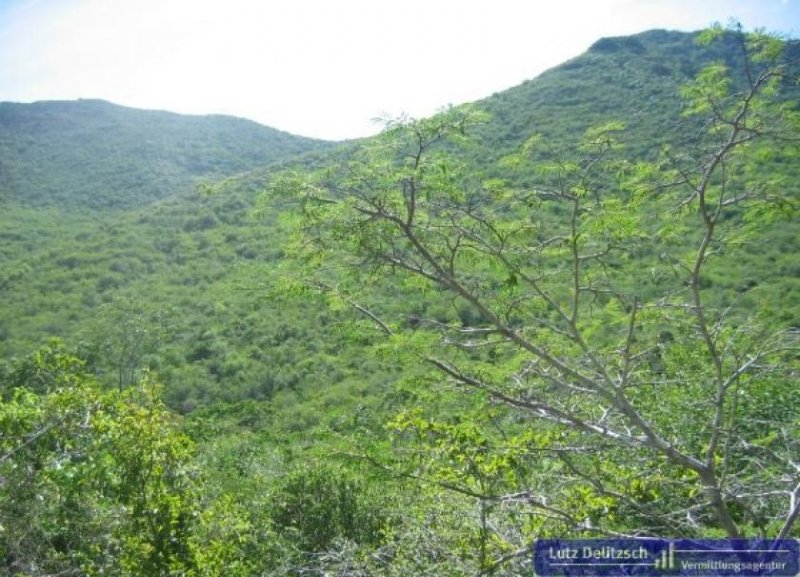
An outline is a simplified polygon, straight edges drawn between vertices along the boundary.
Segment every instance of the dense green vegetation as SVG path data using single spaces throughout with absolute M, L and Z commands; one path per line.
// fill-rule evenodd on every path
M 798 235 L 798 44 L 718 30 L 700 47 L 696 35 L 660 31 L 598 41 L 586 54 L 515 88 L 429 119 L 392 121 L 378 138 L 332 147 L 229 118 L 195 118 L 122 109 L 100 102 L 0 105 L 0 296 L 0 399 L 0 571 L 12 575 L 530 575 L 528 549 L 535 537 L 620 534 L 721 535 L 799 535 L 788 504 L 799 480 L 791 465 L 800 444 L 797 333 L 800 322 L 800 249 Z
M 21 204 L 28 206 L 100 211 L 111 209 L 135 209 L 161 198 L 192 189 L 199 179 L 208 178 L 216 179 L 246 171 L 325 147 L 327 143 L 288 134 L 242 119 L 223 116 L 186 116 L 165 112 L 130 109 L 99 100 L 81 100 L 73 102 L 39 102 L 31 104 L 0 103 L 0 202 Z

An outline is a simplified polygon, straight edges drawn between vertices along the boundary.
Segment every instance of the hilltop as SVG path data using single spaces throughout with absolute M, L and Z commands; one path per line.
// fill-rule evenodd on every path
M 123 107 L 101 100 L 35 102 L 31 104 L 0 102 L 0 202 L 14 202 L 27 206 L 98 210 L 140 208 L 153 201 L 190 190 L 199 180 L 217 179 L 279 162 L 298 155 L 327 147 L 330 143 L 296 136 L 240 118 L 219 115 L 195 116 Z

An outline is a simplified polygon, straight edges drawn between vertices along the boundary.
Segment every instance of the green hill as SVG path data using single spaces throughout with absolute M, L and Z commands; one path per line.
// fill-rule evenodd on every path
M 68 210 L 73 208 L 99 210 L 142 207 L 155 200 L 186 191 L 200 180 L 220 178 L 284 160 L 293 156 L 325 147 L 328 143 L 292 135 L 243 119 L 224 116 L 188 116 L 166 112 L 138 110 L 119 106 L 100 100 L 41 102 L 29 104 L 0 103 L 0 202 L 40 207 L 47 206 Z
M 681 118 L 682 101 L 678 89 L 710 62 L 723 62 L 737 71 L 739 51 L 734 39 L 729 37 L 708 47 L 697 46 L 697 34 L 660 30 L 653 30 L 632 36 L 599 39 L 585 53 L 517 86 L 475 103 L 491 114 L 492 119 L 481 133 L 481 144 L 491 153 L 488 162 L 512 151 L 533 133 L 540 134 L 557 149 L 566 150 L 575 146 L 587 128 L 614 119 L 625 123 L 625 142 L 637 154 L 652 156 L 661 144 L 676 144 L 685 138 L 685 119 Z M 787 79 L 783 88 L 785 99 L 792 101 L 800 100 L 800 88 Z M 800 42 L 789 44 L 785 60 L 796 63 L 800 56 Z
M 332 374 L 330 365 L 345 343 L 319 331 L 319 323 L 331 323 L 330 313 L 306 304 L 279 305 L 252 288 L 274 284 L 289 232 L 277 207 L 256 209 L 256 199 L 270 180 L 270 165 L 290 166 L 298 154 L 305 158 L 294 166 L 343 165 L 353 154 L 354 144 L 333 145 L 288 135 L 241 119 L 222 117 L 188 117 L 169 113 L 132 110 L 97 101 L 0 105 L 0 164 L 6 207 L 3 213 L 0 285 L 5 306 L 0 311 L 0 354 L 23 354 L 52 335 L 73 344 L 104 340 L 99 327 L 115 320 L 110 310 L 120 301 L 173 312 L 165 342 L 147 353 L 147 362 L 165 376 L 168 397 L 189 407 L 216 399 L 267 398 L 277 389 L 302 387 Z M 703 66 L 720 58 L 734 58 L 729 47 L 699 48 L 694 34 L 654 31 L 632 37 L 601 39 L 588 52 L 529 81 L 475 104 L 490 114 L 468 156 L 475 169 L 523 187 L 536 171 L 510 173 L 496 160 L 517 150 L 531 134 L 541 134 L 551 154 L 569 154 L 588 127 L 620 119 L 627 127 L 621 136 L 629 158 L 651 158 L 664 145 L 680 143 L 690 121 L 680 118 L 678 88 Z M 777 275 L 776 297 L 784 304 L 784 318 L 794 318 L 798 291 L 794 260 L 794 228 L 777 223 L 762 233 L 770 242 L 755 243 L 735 276 L 720 274 L 719 285 L 729 292 L 757 277 Z M 332 373 L 356 381 L 363 379 L 356 354 Z M 777 159 L 775 178 L 797 179 L 800 166 Z M 232 174 L 238 175 L 208 187 L 208 193 L 198 193 L 193 184 Z M 441 319 L 449 318 L 448 303 L 434 304 Z M 128 209 L 128 214 L 101 216 L 109 208 Z M 114 365 L 100 355 L 100 364 Z M 372 371 L 377 382 L 385 378 Z
M 530 575 L 531 545 L 536 538 L 610 535 L 773 536 L 797 513 L 798 375 L 796 338 L 800 320 L 800 237 L 797 233 L 800 163 L 796 136 L 798 124 L 798 42 L 746 45 L 745 50 L 786 48 L 781 73 L 747 113 L 730 113 L 753 88 L 769 54 L 742 69 L 742 34 L 727 32 L 706 48 L 695 34 L 653 31 L 629 37 L 600 39 L 588 52 L 516 87 L 427 119 L 391 125 L 378 137 L 334 145 L 284 135 L 242 120 L 128 110 L 98 102 L 0 105 L 0 359 L 0 418 L 14 434 L 2 435 L 0 503 L 0 560 L 22 573 L 50 554 L 49 572 L 113 572 L 122 564 L 131 576 L 146 555 L 153 574 L 256 575 Z M 163 382 L 164 409 L 152 380 Z M 63 340 L 34 354 L 52 336 Z M 25 527 L 23 541 L 6 537 Z

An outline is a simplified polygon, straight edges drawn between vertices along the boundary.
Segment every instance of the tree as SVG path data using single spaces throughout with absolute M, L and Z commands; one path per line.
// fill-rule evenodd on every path
M 314 270 L 312 285 L 337 294 L 374 322 L 397 350 L 408 350 L 436 370 L 434 380 L 508 408 L 512 423 L 509 441 L 533 464 L 514 492 L 500 494 L 465 488 L 458 479 L 446 486 L 485 502 L 510 502 L 542 519 L 532 535 L 520 535 L 518 554 L 526 552 L 529 539 L 557 527 L 577 534 L 766 535 L 781 537 L 798 534 L 796 520 L 800 512 L 800 470 L 793 458 L 800 449 L 800 392 L 791 377 L 797 372 L 797 333 L 769 316 L 770 305 L 752 296 L 733 300 L 713 283 L 740 259 L 746 234 L 797 209 L 797 197 L 769 178 L 776 156 L 797 159 L 798 114 L 780 94 L 798 77 L 782 55 L 786 44 L 772 35 L 716 28 L 701 35 L 701 42 L 725 42 L 734 48 L 742 72 L 718 63 L 708 67 L 683 89 L 686 107 L 680 141 L 660 143 L 658 159 L 624 158 L 624 125 L 615 121 L 588 130 L 573 159 L 561 159 L 535 136 L 503 163 L 507 179 L 483 179 L 471 154 L 469 132 L 486 117 L 470 107 L 451 108 L 430 119 L 391 121 L 382 135 L 336 167 L 311 176 L 287 172 L 274 182 L 272 193 L 300 196 L 302 211 L 298 252 Z M 370 286 L 409 296 L 424 291 L 429 299 L 452 298 L 463 314 L 450 320 L 385 315 L 380 308 L 399 310 L 364 289 Z M 536 185 L 515 189 L 514 170 L 535 176 Z M 424 431 L 438 419 L 404 423 L 402 429 Z M 442 451 L 431 445 L 432 458 L 441 459 Z M 482 572 L 497 565 L 485 561 Z
M 107 368 L 109 381 L 114 383 L 120 390 L 135 383 L 140 372 L 146 369 L 147 357 L 156 353 L 170 331 L 171 320 L 169 311 L 154 309 L 134 300 L 119 298 L 111 302 L 103 305 L 96 316 L 88 333 L 87 356 L 93 359 L 98 373 Z
M 159 387 L 149 378 L 124 392 L 103 390 L 85 368 L 84 363 L 67 352 L 60 343 L 53 343 L 24 360 L 10 365 L 0 376 L 0 564 L 5 574 L 16 575 L 168 575 L 189 575 L 196 569 L 195 560 L 198 547 L 193 534 L 199 507 L 198 491 L 189 464 L 191 444 L 175 427 L 174 419 L 158 398 Z

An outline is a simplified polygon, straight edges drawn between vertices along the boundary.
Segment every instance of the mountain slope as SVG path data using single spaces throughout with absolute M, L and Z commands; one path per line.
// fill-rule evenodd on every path
M 90 542 L 101 571 L 119 556 L 118 512 L 131 513 L 162 542 L 189 552 L 208 575 L 521 575 L 530 573 L 531 543 L 546 536 L 583 537 L 605 534 L 719 538 L 723 531 L 712 510 L 724 510 L 745 536 L 772 535 L 795 510 L 798 407 L 796 329 L 800 324 L 799 146 L 794 135 L 728 156 L 729 179 L 705 180 L 700 193 L 685 178 L 719 148 L 715 135 L 681 113 L 680 87 L 706 63 L 736 58 L 731 46 L 704 50 L 691 34 L 651 32 L 632 37 L 600 40 L 585 54 L 535 79 L 475 104 L 493 115 L 473 133 L 463 122 L 441 139 L 426 127 L 446 125 L 466 110 L 459 108 L 372 139 L 292 156 L 290 143 L 254 169 L 209 183 L 210 178 L 260 162 L 251 149 L 234 152 L 245 137 L 189 134 L 193 143 L 232 144 L 200 158 L 180 154 L 182 141 L 144 122 L 148 114 L 130 110 L 136 125 L 108 121 L 105 132 L 71 106 L 49 137 L 63 144 L 65 134 L 83 155 L 47 148 L 47 138 L 32 120 L 13 146 L 35 148 L 17 177 L 53 186 L 37 195 L 0 204 L 0 393 L 21 382 L 31 389 L 8 396 L 5 462 L 8 524 L 45 536 L 43 550 L 66 562 L 63 543 Z M 188 415 L 173 420 L 197 445 L 182 470 L 195 481 L 185 509 L 171 483 L 149 490 L 157 501 L 120 501 L 138 481 L 107 450 L 122 447 L 134 468 L 180 480 L 125 439 L 160 423 L 161 408 L 123 412 L 73 394 L 85 368 L 56 345 L 27 357 L 52 336 L 61 337 L 103 384 L 138 399 L 152 387 L 135 387 L 145 368 L 152 370 L 170 407 Z M 622 120 L 626 131 L 594 132 L 589 147 L 575 147 L 590 126 Z M 725 218 L 697 210 L 693 193 L 716 195 Z M 130 569 L 135 572 L 148 541 L 131 538 Z M 39 391 L 53 387 L 59 401 L 39 408 Z M 798 87 L 786 86 L 785 104 L 797 106 Z M 755 211 L 735 198 L 752 187 Z M 153 438 L 152 449 L 173 454 L 172 445 Z M 0 147 L 0 166 L 21 156 Z M 533 153 L 502 158 L 533 141 Z M 198 175 L 210 175 L 202 187 L 188 187 Z M 166 168 L 148 153 L 165 150 Z M 301 246 L 307 261 L 286 253 Z M 12 530 L 4 540 L 21 550 Z M 297 192 L 310 193 L 299 210 Z M 397 272 L 421 272 L 422 281 Z
M 736 72 L 742 71 L 741 49 L 732 35 L 707 47 L 698 45 L 698 33 L 652 30 L 632 36 L 599 39 L 584 53 L 519 85 L 475 103 L 493 116 L 481 133 L 483 157 L 489 161 L 514 151 L 532 134 L 539 134 L 557 150 L 569 151 L 579 142 L 586 128 L 612 120 L 622 121 L 626 127 L 624 140 L 635 154 L 651 158 L 661 144 L 679 144 L 686 136 L 686 124 L 680 113 L 683 103 L 678 89 L 711 62 L 722 62 Z M 800 102 L 800 87 L 788 81 L 783 88 L 786 100 Z M 800 58 L 800 41 L 788 44 L 787 60 L 797 65 Z
M 245 171 L 325 147 L 328 143 L 296 136 L 238 118 L 223 116 L 188 116 L 165 112 L 132 109 L 97 100 L 40 102 L 30 104 L 0 103 L 0 202 L 17 202 L 27 206 L 56 206 L 62 209 L 75 208 L 96 210 L 141 207 L 152 201 L 185 190 L 202 178 L 218 178 Z
M 0 297 L 6 305 L 0 309 L 0 356 L 23 354 L 52 334 L 74 345 L 103 343 L 103 329 L 120 325 L 114 315 L 119 308 L 171 310 L 172 322 L 164 343 L 140 358 L 164 377 L 171 402 L 189 407 L 221 399 L 268 398 L 280 389 L 312 390 L 319 382 L 387 382 L 389 369 L 370 367 L 368 380 L 359 365 L 376 362 L 349 348 L 347 334 L 320 331 L 320 325 L 345 323 L 349 310 L 330 311 L 250 289 L 279 282 L 276 273 L 290 236 L 281 206 L 272 206 L 266 215 L 256 212 L 256 196 L 270 181 L 272 162 L 291 163 L 295 153 L 317 152 L 295 164 L 334 165 L 351 155 L 352 144 L 335 147 L 274 132 L 238 119 L 189 117 L 124 109 L 100 102 L 0 106 L 4 118 L 15 118 L 14 139 L 0 135 L 1 182 L 24 183 L 1 193 L 29 206 L 48 205 L 47 212 L 15 206 L 0 217 Z M 482 128 L 471 160 L 476 170 L 514 180 L 511 185 L 523 187 L 525 177 L 507 175 L 496 159 L 514 151 L 533 133 L 543 134 L 549 146 L 568 155 L 588 127 L 611 120 L 624 120 L 628 127 L 623 136 L 629 158 L 649 157 L 665 144 L 680 144 L 681 126 L 679 89 L 703 64 L 735 56 L 724 49 L 709 50 L 696 46 L 694 34 L 654 31 L 628 38 L 600 40 L 585 54 L 519 86 L 475 104 L 493 116 Z M 720 275 L 719 285 L 732 292 L 745 279 L 768 275 L 776 282 L 775 301 L 791 320 L 800 301 L 795 228 L 791 223 L 770 223 L 751 241 L 752 251 L 735 274 Z M 260 168 L 214 186 L 215 195 L 172 194 L 190 187 L 198 176 L 225 175 L 255 166 Z M 445 321 L 454 316 L 451 303 L 424 303 L 426 315 Z M 795 162 L 782 162 L 772 176 L 791 182 L 799 169 Z M 138 207 L 129 213 L 102 218 L 105 207 Z M 64 218 L 64 209 L 86 207 L 80 217 Z M 114 361 L 98 352 L 98 366 L 110 367 Z M 149 200 L 171 197 L 150 206 Z

